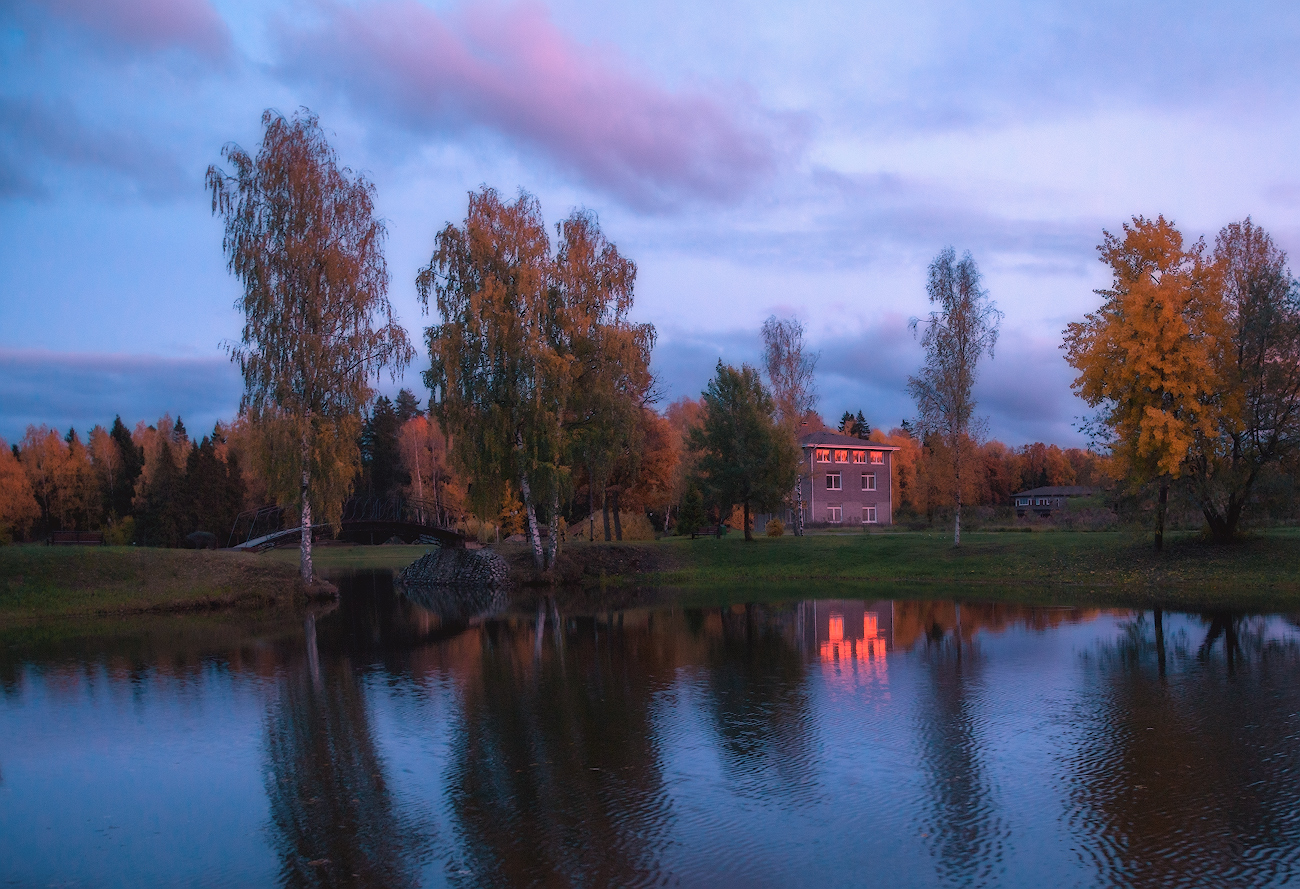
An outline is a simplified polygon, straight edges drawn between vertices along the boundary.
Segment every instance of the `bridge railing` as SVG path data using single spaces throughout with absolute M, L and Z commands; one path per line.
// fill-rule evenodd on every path
M 445 531 L 456 531 L 466 517 L 464 513 L 432 500 L 394 496 L 387 497 L 352 497 L 343 503 L 342 524 L 361 522 L 395 522 L 416 524 Z M 284 525 L 284 509 L 274 504 L 240 513 L 233 524 L 226 547 L 233 547 L 283 529 Z

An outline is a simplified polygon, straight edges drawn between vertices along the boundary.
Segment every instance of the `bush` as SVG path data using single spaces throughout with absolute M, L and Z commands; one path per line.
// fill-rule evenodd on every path
M 768 521 L 765 527 L 767 537 L 779 537 L 784 535 L 784 523 L 778 518 L 774 517 Z

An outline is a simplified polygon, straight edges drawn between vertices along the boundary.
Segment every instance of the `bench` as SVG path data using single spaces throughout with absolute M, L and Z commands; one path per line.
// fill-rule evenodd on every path
M 696 539 L 697 535 L 699 536 L 714 537 L 712 536 L 720 537 L 724 535 L 729 531 L 729 526 L 725 523 L 712 525 L 702 526 L 696 532 L 691 534 L 691 539 Z
M 103 532 L 76 531 L 53 531 L 48 541 L 49 545 L 105 545 L 105 536 Z

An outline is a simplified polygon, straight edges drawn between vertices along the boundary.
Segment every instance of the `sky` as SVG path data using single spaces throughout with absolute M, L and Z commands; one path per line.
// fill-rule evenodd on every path
M 866 2 L 808 4 L 659 2 L 449 3 L 385 0 L 238 3 L 215 0 L 4 0 L 0 23 L 0 437 L 16 442 L 29 423 L 68 428 L 180 415 L 193 432 L 236 414 L 242 382 L 223 345 L 240 337 L 239 284 L 228 274 L 203 175 L 229 142 L 256 151 L 264 109 L 315 111 L 343 162 L 373 181 L 388 234 L 389 297 L 416 344 L 427 324 L 413 283 L 440 227 L 464 219 L 468 192 L 483 185 L 535 194 L 551 224 L 578 207 L 595 211 L 605 232 L 638 267 L 634 317 L 657 327 L 653 364 L 663 401 L 700 394 L 718 361 L 759 363 L 763 319 L 794 316 L 805 324 L 825 417 L 861 410 L 872 425 L 889 428 L 915 412 L 904 387 L 924 356 L 907 322 L 927 314 L 926 265 L 947 245 L 971 253 L 1003 318 L 995 355 L 981 365 L 976 395 L 990 435 L 1009 443 L 1085 444 L 1076 422 L 1089 411 L 1071 392 L 1072 373 L 1059 351 L 1063 327 L 1096 308 L 1107 277 L 1095 245 L 1135 215 L 1166 215 L 1192 240 L 1249 215 L 1292 254 L 1300 244 L 1300 5 L 1283 2 Z M 381 390 L 420 386 L 425 357 Z

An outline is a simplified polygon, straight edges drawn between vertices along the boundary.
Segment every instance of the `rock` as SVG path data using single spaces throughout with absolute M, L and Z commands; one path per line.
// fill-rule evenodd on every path
M 509 566 L 505 559 L 492 550 L 480 549 L 442 547 L 425 555 L 409 565 L 398 574 L 398 581 L 405 585 L 474 587 L 494 589 L 504 589 L 509 583 Z
M 490 549 L 441 548 L 423 556 L 401 571 L 397 579 L 404 594 L 413 601 L 450 622 L 463 622 L 472 618 L 501 612 L 508 603 L 509 566 L 505 559 Z

